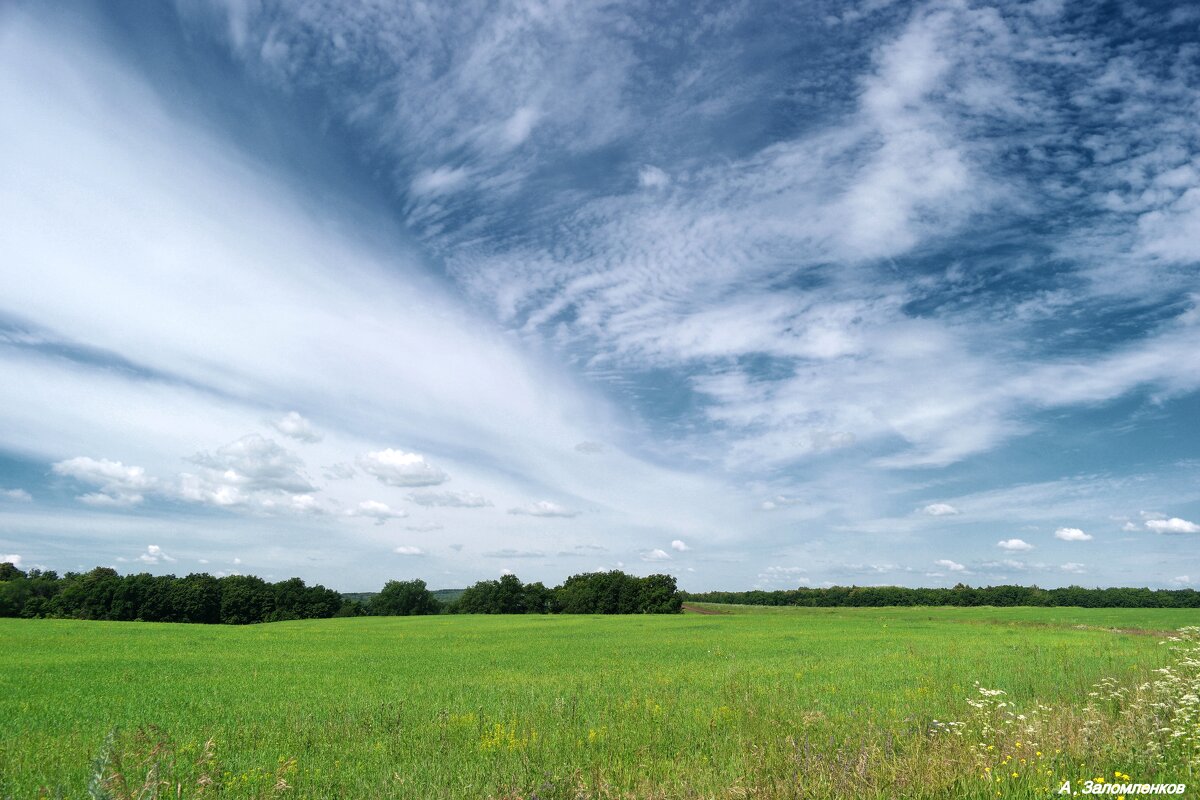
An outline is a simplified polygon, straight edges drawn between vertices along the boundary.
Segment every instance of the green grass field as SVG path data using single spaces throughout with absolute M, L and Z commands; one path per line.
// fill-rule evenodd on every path
M 762 609 L 719 607 L 728 614 L 624 617 L 519 616 L 334 619 L 241 627 L 0 619 L 0 798 L 87 797 L 96 757 L 109 759 L 93 796 L 144 797 L 466 798 L 485 797 L 1048 797 L 1064 781 L 1130 773 L 1135 780 L 1189 781 L 1188 752 L 1154 758 L 1130 693 L 1101 701 L 1088 695 L 1102 678 L 1133 688 L 1173 658 L 1159 633 L 1197 622 L 1195 612 L 1173 610 L 993 609 Z M 974 708 L 978 682 L 1013 705 Z M 933 722 L 964 721 L 958 734 Z

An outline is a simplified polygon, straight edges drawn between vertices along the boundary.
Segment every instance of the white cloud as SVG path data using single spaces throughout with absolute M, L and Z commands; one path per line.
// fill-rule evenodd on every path
M 418 487 L 438 485 L 450 479 L 445 472 L 428 462 L 423 455 L 388 448 L 384 450 L 369 452 L 359 457 L 358 464 L 363 471 L 374 476 L 384 484 L 397 487 Z
M 274 441 L 256 434 L 250 434 L 214 450 L 197 453 L 188 460 L 202 469 L 197 473 L 183 473 L 178 478 L 177 495 L 184 500 L 227 508 L 243 507 L 254 511 L 304 513 L 317 512 L 321 509 L 312 494 L 317 489 L 304 473 L 304 463 L 299 457 Z
M 921 513 L 932 516 L 937 516 L 956 515 L 962 513 L 955 507 L 946 503 L 934 503 L 927 505 L 921 509 Z
M 492 506 L 491 502 L 479 494 L 467 491 L 456 492 L 452 491 L 425 491 L 423 492 L 412 492 L 407 495 L 408 500 L 422 506 L 435 507 L 478 508 Z
M 1065 541 L 1091 541 L 1093 537 L 1082 530 L 1078 528 L 1064 527 L 1058 527 L 1054 534 L 1055 538 Z
M 1074 562 L 1068 562 L 1061 565 L 1060 569 L 1065 572 L 1077 574 L 1081 574 L 1087 572 L 1087 569 L 1085 564 Z
M 121 462 L 80 456 L 54 463 L 51 468 L 55 474 L 72 478 L 83 483 L 99 487 L 100 492 L 81 495 L 77 499 L 89 505 L 104 506 L 128 506 L 143 503 L 144 493 L 153 489 L 156 483 L 140 466 L 126 466 Z
M 314 429 L 310 421 L 294 410 L 271 422 L 272 427 L 280 433 L 291 438 L 307 443 L 319 442 L 323 437 Z
M 1002 540 L 997 543 L 998 547 L 1005 550 L 1015 552 L 1021 552 L 1033 550 L 1034 546 L 1018 538 L 1013 538 Z
M 687 551 L 691 549 L 684 541 L 678 539 L 671 541 L 671 549 L 681 552 Z
M 577 516 L 579 512 L 550 501 L 542 500 L 519 507 L 509 508 L 508 514 L 525 515 L 541 517 L 553 517 L 568 518 Z
M 672 560 L 671 559 L 670 555 L 662 549 L 656 549 L 658 548 L 642 553 L 641 557 L 643 561 L 652 562 L 659 562 Z
M 406 546 L 398 546 L 394 548 L 393 552 L 400 555 L 411 556 L 418 556 L 425 555 L 425 551 L 418 547 L 404 545 Z
M 933 562 L 937 566 L 946 569 L 952 572 L 960 572 L 965 571 L 965 566 L 961 564 L 948 559 L 940 559 Z
M 21 502 L 32 502 L 32 497 L 25 489 L 14 489 L 0 490 L 0 498 L 12 501 Z
M 391 519 L 403 518 L 408 516 L 407 512 L 401 509 L 393 509 L 382 501 L 368 500 L 359 503 L 356 507 L 347 511 L 347 515 L 374 519 L 376 525 L 381 525 Z
M 532 106 L 522 106 L 516 110 L 510 118 L 503 124 L 501 139 L 502 144 L 508 148 L 517 147 L 528 139 L 534 128 L 540 116 L 540 112 Z
M 15 554 L 10 554 L 6 555 L 0 556 L 0 563 L 6 562 L 11 564 L 16 567 L 20 567 L 22 560 L 22 556 Z
M 147 564 L 157 564 L 161 562 L 174 562 L 177 560 L 170 556 L 158 545 L 151 544 L 147 547 L 146 551 L 138 556 L 138 560 Z
M 652 165 L 645 165 L 639 170 L 638 177 L 639 185 L 646 188 L 657 189 L 664 188 L 670 184 L 671 180 L 667 173 L 661 169 Z
M 1166 519 L 1150 519 L 1145 522 L 1146 528 L 1156 533 L 1169 534 L 1181 534 L 1200 533 L 1200 525 L 1177 517 Z
M 1170 579 L 1170 582 L 1174 584 L 1184 586 L 1188 585 L 1192 582 L 1189 575 L 1182 575 L 1181 576 L 1177 576 Z
M 415 195 L 433 195 L 451 192 L 460 188 L 466 183 L 469 176 L 469 171 L 463 167 L 455 168 L 443 166 L 435 169 L 422 172 L 415 177 L 410 186 L 410 191 Z

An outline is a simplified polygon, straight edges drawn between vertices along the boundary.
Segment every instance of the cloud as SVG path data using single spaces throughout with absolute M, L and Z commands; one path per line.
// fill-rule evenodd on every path
M 359 503 L 356 507 L 347 511 L 347 516 L 364 517 L 374 519 L 376 525 L 381 525 L 391 519 L 403 518 L 408 516 L 407 512 L 401 509 L 393 509 L 382 501 L 368 500 Z
M 11 501 L 20 502 L 32 502 L 32 496 L 26 490 L 17 488 L 18 489 L 0 489 L 0 498 Z
M 279 433 L 302 442 L 309 443 L 319 442 L 323 437 L 313 429 L 311 422 L 295 411 L 291 411 L 270 423 Z
M 596 454 L 604 452 L 604 447 L 601 443 L 590 441 L 583 441 L 576 444 L 573 448 L 578 452 L 588 454 Z
M 1182 576 L 1177 576 L 1170 579 L 1171 583 L 1182 586 L 1186 586 L 1192 583 L 1191 578 L 1187 575 L 1180 575 Z
M 421 556 L 425 555 L 425 551 L 418 547 L 405 545 L 395 547 L 393 552 L 400 555 L 409 556 Z
M 924 506 L 921 510 L 921 513 L 932 516 L 938 516 L 957 515 L 961 513 L 957 508 L 949 504 L 943 503 L 935 503 Z
M 671 542 L 671 548 L 682 553 L 691 549 L 684 541 L 677 539 Z
M 661 562 L 671 560 L 670 554 L 661 549 L 652 549 L 641 554 L 641 560 L 649 562 Z
M 358 466 L 365 472 L 375 477 L 384 484 L 397 487 L 420 487 L 437 485 L 449 480 L 449 476 L 443 471 L 428 462 L 423 455 L 388 448 L 380 451 L 369 452 L 359 457 Z
M 319 506 L 311 493 L 317 490 L 304 473 L 304 463 L 299 457 L 274 441 L 256 434 L 251 434 L 211 451 L 201 451 L 188 460 L 202 469 L 197 473 L 182 473 L 178 480 L 178 496 L 187 501 L 221 507 L 248 507 L 269 512 L 280 511 L 301 513 L 319 511 Z
M 1150 519 L 1145 522 L 1146 528 L 1156 533 L 1167 534 L 1181 534 L 1200 533 L 1200 525 L 1177 517 L 1166 519 Z
M 997 543 L 998 547 L 1007 551 L 1020 552 L 1034 550 L 1034 546 L 1018 538 L 1012 538 L 1010 539 L 1002 540 Z
M 670 177 L 660 168 L 650 165 L 645 165 L 639 169 L 638 178 L 639 185 L 645 188 L 658 189 L 667 187 L 671 181 Z
M 526 550 L 520 550 L 509 548 L 483 552 L 482 555 L 487 558 L 509 559 L 542 558 L 546 556 L 545 552 Z
M 433 195 L 451 192 L 463 186 L 468 181 L 469 173 L 465 168 L 452 168 L 443 166 L 435 169 L 422 172 L 415 177 L 410 186 L 410 191 L 415 195 Z
M 1082 574 L 1088 571 L 1085 564 L 1074 562 L 1068 562 L 1061 565 L 1060 569 L 1065 572 L 1077 574 Z
M 82 483 L 99 487 L 100 491 L 77 496 L 78 500 L 88 505 L 103 506 L 130 506 L 144 502 L 144 494 L 155 487 L 156 481 L 146 475 L 144 468 L 137 466 L 126 466 L 121 462 L 80 456 L 52 464 L 52 471 L 58 475 L 72 478 Z
M 322 471 L 324 477 L 328 480 L 348 480 L 354 478 L 357 474 L 352 464 L 342 462 L 338 462 L 324 467 Z
M 408 500 L 422 506 L 435 507 L 478 508 L 492 506 L 491 502 L 479 494 L 465 491 L 460 492 L 448 491 L 436 492 L 427 491 L 423 492 L 412 492 L 407 495 Z
M 0 556 L 0 563 L 10 563 L 15 567 L 19 568 L 22 562 L 22 556 L 15 554 L 9 554 L 7 555 Z
M 151 544 L 147 546 L 147 550 L 138 556 L 138 560 L 147 564 L 157 564 L 161 562 L 174 562 L 177 560 L 170 556 L 158 545 Z
M 1065 541 L 1088 541 L 1093 539 L 1092 535 L 1086 533 L 1079 528 L 1059 527 L 1054 534 L 1055 538 Z
M 933 562 L 937 566 L 953 572 L 960 572 L 965 571 L 965 566 L 961 564 L 948 559 L 940 559 Z
M 524 506 L 510 508 L 507 513 L 517 515 L 526 515 L 540 517 L 551 517 L 568 518 L 578 516 L 579 512 L 565 507 L 551 501 L 542 500 L 534 502 Z

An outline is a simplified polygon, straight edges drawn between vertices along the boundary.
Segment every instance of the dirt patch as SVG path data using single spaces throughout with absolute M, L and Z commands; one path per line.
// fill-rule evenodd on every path
M 704 615 L 720 615 L 727 614 L 727 612 L 704 608 L 686 603 L 682 604 L 683 613 L 692 613 Z

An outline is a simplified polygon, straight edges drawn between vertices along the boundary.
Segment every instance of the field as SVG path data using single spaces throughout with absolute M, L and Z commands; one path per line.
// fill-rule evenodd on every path
M 1116 777 L 1191 783 L 1196 722 L 1182 706 L 1149 712 L 1152 701 L 1169 706 L 1187 689 L 1146 688 L 1145 683 L 1179 655 L 1160 643 L 1164 632 L 1197 622 L 1195 612 L 1151 609 L 762 609 L 711 606 L 724 614 L 620 617 L 522 616 L 334 619 L 241 627 L 0 619 L 0 797 L 207 797 L 402 798 L 1049 797 L 1063 782 Z M 1194 728 L 1177 737 L 1158 729 L 1172 721 Z M 1094 684 L 1111 680 L 1096 698 Z

